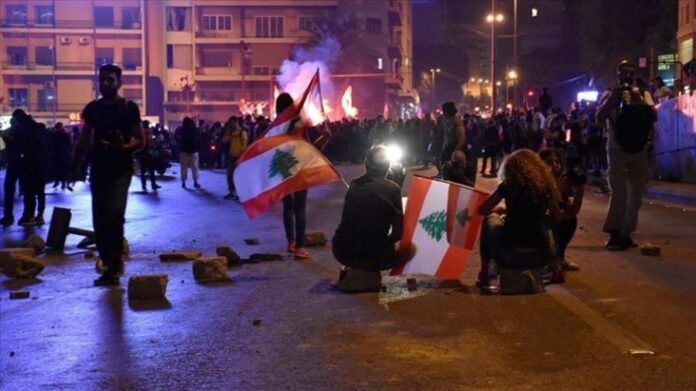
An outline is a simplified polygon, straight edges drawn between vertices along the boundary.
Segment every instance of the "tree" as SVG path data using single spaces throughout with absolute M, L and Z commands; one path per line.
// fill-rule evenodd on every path
M 440 210 L 432 213 L 426 217 L 418 221 L 429 236 L 439 242 L 442 238 L 443 234 L 446 229 L 446 210 Z
M 300 162 L 290 153 L 276 149 L 272 158 L 271 164 L 268 171 L 269 179 L 279 174 L 285 179 L 291 176 L 290 170 Z

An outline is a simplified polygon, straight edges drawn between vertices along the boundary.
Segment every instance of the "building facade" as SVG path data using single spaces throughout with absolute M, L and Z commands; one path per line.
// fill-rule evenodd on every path
M 49 123 L 79 118 L 80 111 L 89 101 L 97 97 L 96 71 L 100 65 L 107 63 L 119 63 L 123 69 L 123 82 L 122 95 L 138 103 L 143 112 L 147 112 L 145 75 L 143 60 L 146 46 L 142 18 L 144 0 L 120 0 L 116 2 L 108 0 L 72 1 L 59 0 L 3 0 L 0 4 L 0 116 L 16 108 L 24 108 L 36 118 Z
M 399 104 L 413 100 L 412 61 L 411 6 L 408 0 L 122 0 L 116 2 L 107 0 L 3 0 L 0 6 L 0 60 L 2 64 L 0 76 L 0 116 L 18 107 L 27 109 L 32 115 L 49 123 L 54 119 L 63 121 L 76 115 L 85 104 L 97 96 L 96 75 L 100 64 L 114 62 L 124 69 L 123 95 L 139 104 L 144 115 L 156 117 L 167 124 L 179 123 L 186 115 L 219 122 L 251 105 L 265 103 L 265 116 L 273 100 L 277 74 L 283 60 L 290 58 L 295 47 L 306 44 L 315 38 L 314 23 L 319 20 L 329 20 L 351 15 L 362 22 L 361 39 L 369 43 L 369 52 L 374 57 L 349 73 L 334 72 L 337 88 L 353 85 L 355 105 L 367 116 L 389 111 L 391 115 L 397 115 Z M 340 62 L 350 62 L 352 58 L 338 58 Z
M 681 64 L 685 64 L 694 58 L 694 41 L 696 38 L 696 0 L 679 0 L 678 9 L 677 38 L 677 63 L 675 80 L 677 78 L 676 85 L 677 89 L 681 89 L 681 86 L 689 83 L 680 83 L 678 79 L 682 78 L 682 68 Z

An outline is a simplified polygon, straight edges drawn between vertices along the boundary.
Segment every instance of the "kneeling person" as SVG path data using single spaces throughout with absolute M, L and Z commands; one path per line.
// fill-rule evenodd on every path
M 366 159 L 366 174 L 352 182 L 345 199 L 342 219 L 336 231 L 332 241 L 333 252 L 338 262 L 348 269 L 342 271 L 338 289 L 348 291 L 377 291 L 380 285 L 380 271 L 394 267 L 397 261 L 395 245 L 402 237 L 403 212 L 400 187 L 392 181 L 385 179 L 389 166 L 384 147 L 378 146 L 369 150 Z M 356 282 L 355 286 L 351 286 L 354 279 L 368 281 L 367 285 Z

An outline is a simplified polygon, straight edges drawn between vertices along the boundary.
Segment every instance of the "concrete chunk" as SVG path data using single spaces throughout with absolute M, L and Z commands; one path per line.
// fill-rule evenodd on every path
M 43 270 L 45 266 L 43 262 L 37 260 L 30 256 L 19 254 L 15 254 L 10 257 L 10 259 L 2 264 L 3 275 L 13 278 L 34 278 Z
M 165 298 L 168 281 L 168 275 L 141 275 L 139 276 L 133 276 L 129 278 L 128 289 L 128 296 L 129 300 L 140 300 L 161 299 Z
M 641 253 L 642 255 L 651 256 L 661 256 L 661 247 L 650 242 L 647 242 L 640 246 Z
M 164 262 L 175 261 L 183 261 L 194 260 L 202 256 L 202 252 L 190 251 L 171 251 L 173 252 L 164 253 L 159 255 L 160 261 Z
M 31 257 L 35 257 L 36 253 L 33 248 L 4 248 L 0 250 L 0 268 L 6 262 L 10 260 L 13 255 L 25 255 Z
M 227 258 L 220 256 L 218 257 L 205 257 L 197 259 L 193 262 L 193 274 L 196 281 L 201 283 L 229 281 L 229 278 L 227 274 Z
M 225 246 L 221 246 L 216 248 L 216 255 L 221 256 L 226 258 L 228 267 L 241 266 L 241 259 L 239 255 L 230 247 Z
M 318 247 L 326 245 L 328 241 L 324 232 L 318 231 L 311 232 L 307 232 L 305 235 L 304 246 L 307 247 Z
M 12 299 L 25 299 L 30 297 L 30 292 L 26 291 L 11 291 L 10 294 L 9 298 Z
M 33 234 L 28 238 L 24 241 L 22 243 L 22 247 L 31 248 L 37 253 L 41 252 L 45 247 L 46 245 L 45 241 L 38 235 L 37 234 Z
M 543 279 L 543 274 L 541 269 L 500 269 L 500 293 L 504 295 L 523 294 L 534 294 L 544 292 Z

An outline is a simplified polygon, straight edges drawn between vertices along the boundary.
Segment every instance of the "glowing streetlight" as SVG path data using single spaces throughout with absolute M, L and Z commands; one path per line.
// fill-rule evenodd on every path
M 508 73 L 508 79 L 512 80 L 516 80 L 518 77 L 518 75 L 516 71 L 514 70 L 510 70 Z
M 432 79 L 432 107 L 435 108 L 436 106 L 436 74 L 441 72 L 441 68 L 431 68 L 430 71 Z
M 499 22 L 503 22 L 504 20 L 504 15 L 500 13 L 499 13 L 496 15 L 491 14 L 487 15 L 486 20 L 488 23 Z
M 500 87 L 502 84 L 502 82 L 500 81 L 496 81 L 496 86 Z

